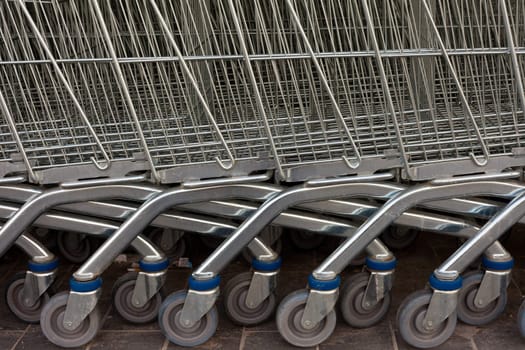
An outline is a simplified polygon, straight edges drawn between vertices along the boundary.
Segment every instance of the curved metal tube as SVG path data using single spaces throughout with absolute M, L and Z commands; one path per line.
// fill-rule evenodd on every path
M 466 242 L 437 269 L 437 273 L 452 276 L 457 275 L 466 269 L 472 260 L 483 253 L 487 246 L 501 237 L 502 234 L 513 226 L 519 219 L 525 215 L 525 193 L 524 193 L 510 203 L 500 212 L 485 224 L 477 234 Z
M 55 257 L 53 253 L 52 253 L 44 246 L 37 240 L 27 233 L 22 235 L 15 241 L 15 245 L 24 251 L 34 261 L 38 263 L 43 263 L 52 261 Z
M 355 235 L 349 238 L 330 255 L 313 273 L 320 278 L 332 278 L 343 270 L 347 265 L 370 241 L 376 237 L 398 217 L 404 212 L 410 208 L 421 203 L 435 200 L 439 200 L 456 197 L 462 197 L 482 195 L 489 196 L 501 196 L 505 197 L 514 195 L 518 195 L 525 191 L 525 187 L 517 189 L 515 186 L 508 186 L 507 183 L 492 181 L 475 181 L 477 182 L 451 184 L 438 186 L 432 185 L 420 185 L 402 192 L 387 202 L 359 228 Z
M 273 221 L 279 214 L 289 207 L 305 202 L 311 202 L 335 198 L 345 198 L 361 196 L 368 197 L 372 197 L 379 193 L 385 193 L 385 191 L 392 191 L 391 188 L 380 183 L 346 183 L 315 187 L 297 186 L 271 198 L 260 206 L 258 210 L 240 225 L 238 229 L 213 252 L 192 275 L 196 278 L 209 278 L 225 267 L 242 249 L 252 239 L 267 225 Z M 366 245 L 362 247 L 361 251 L 365 249 Z
M 243 184 L 239 185 L 229 185 L 213 187 L 195 188 L 186 189 L 182 188 L 178 188 L 161 193 L 147 201 L 131 216 L 121 226 L 118 231 L 113 234 L 75 273 L 74 276 L 77 280 L 91 280 L 102 273 L 112 262 L 116 256 L 128 246 L 131 241 L 161 213 L 176 205 L 194 202 L 204 202 L 210 200 L 215 200 L 229 198 L 252 198 L 260 195 L 260 189 L 258 186 L 249 184 Z M 267 194 L 272 197 L 273 193 Z M 243 247 L 247 245 L 248 241 Z
M 17 202 L 25 202 L 33 198 L 34 198 L 42 193 L 41 189 L 23 185 L 2 185 L 0 188 L 1 198 L 7 200 Z
M 16 213 L 0 230 L 0 256 L 4 254 L 19 236 L 43 213 L 49 209 L 61 204 L 80 202 L 88 200 L 96 200 L 125 198 L 144 201 L 151 197 L 156 193 L 150 187 L 127 185 L 110 185 L 94 187 L 73 189 L 54 189 L 43 192 L 22 206 Z
M 262 186 L 250 184 L 241 184 L 237 185 L 228 185 L 217 187 L 184 189 L 180 188 L 164 192 L 145 202 L 90 258 L 74 275 L 77 280 L 91 280 L 103 272 L 111 263 L 118 254 L 127 247 L 133 238 L 161 213 L 174 206 L 190 203 L 206 202 L 211 200 L 230 199 L 252 199 L 261 195 Z M 383 195 L 391 190 L 388 185 L 375 184 L 371 186 L 376 190 L 364 191 L 360 194 L 366 196 Z M 231 256 L 235 256 L 258 234 L 259 230 L 237 250 Z M 326 189 L 325 187 L 301 187 L 305 191 L 322 192 L 321 188 Z M 274 197 L 275 193 L 265 193 L 266 200 Z M 332 187 L 343 188 L 347 186 L 357 184 L 342 184 Z M 337 197 L 336 193 L 332 193 L 327 198 Z

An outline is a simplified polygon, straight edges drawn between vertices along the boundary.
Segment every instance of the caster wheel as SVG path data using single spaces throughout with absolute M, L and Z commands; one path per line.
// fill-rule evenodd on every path
M 404 249 L 408 247 L 415 241 L 418 236 L 419 232 L 417 230 L 406 227 L 400 226 L 390 226 L 387 230 L 381 234 L 380 238 L 382 242 L 386 244 L 390 249 L 395 250 L 400 250 Z
M 276 305 L 275 295 L 273 293 L 260 305 L 254 308 L 248 307 L 245 302 L 252 278 L 252 272 L 246 272 L 238 275 L 229 280 L 224 289 L 224 301 L 226 313 L 227 315 L 233 322 L 243 326 L 253 326 L 261 323 L 267 320 L 272 315 Z
M 290 232 L 290 239 L 294 246 L 300 250 L 312 250 L 319 247 L 325 239 L 325 237 L 321 235 L 305 231 L 294 230 Z
M 182 235 L 177 240 L 177 236 L 181 234 L 171 229 L 163 229 L 157 228 L 152 231 L 149 235 L 150 240 L 160 249 L 161 249 L 168 258 L 172 259 L 176 259 L 181 257 L 185 254 L 187 246 L 185 237 Z
M 187 293 L 186 291 L 178 291 L 168 296 L 162 304 L 160 309 L 158 318 L 160 327 L 163 333 L 168 340 L 177 345 L 187 347 L 192 347 L 200 345 L 204 343 L 208 340 L 215 334 L 218 324 L 218 314 L 215 306 L 202 318 L 194 325 L 190 327 L 185 327 L 181 322 L 180 318 L 182 310 Z
M 311 329 L 307 329 L 302 326 L 301 321 L 309 293 L 307 290 L 300 290 L 290 294 L 284 298 L 277 310 L 276 321 L 278 329 L 281 335 L 286 341 L 295 346 L 302 347 L 311 347 L 316 346 L 330 337 L 334 330 L 336 325 L 336 315 L 333 310 L 318 324 Z
M 137 324 L 144 324 L 154 321 L 157 317 L 163 298 L 162 290 L 149 300 L 147 304 L 141 307 L 137 307 L 132 304 L 132 298 L 138 273 L 134 272 L 129 272 L 117 279 L 113 287 L 113 301 L 115 308 L 119 315 L 127 321 Z
M 63 320 L 69 295 L 68 292 L 62 292 L 52 297 L 44 307 L 41 314 L 40 325 L 43 333 L 49 341 L 61 347 L 68 348 L 80 347 L 90 342 L 96 335 L 101 325 L 101 316 L 96 307 L 83 322 L 74 330 L 68 330 L 63 325 Z
M 422 290 L 409 294 L 399 308 L 397 321 L 401 337 L 409 344 L 418 348 L 431 348 L 436 347 L 442 344 L 450 338 L 454 332 L 457 321 L 456 311 L 434 329 L 428 329 L 422 325 L 432 296 L 432 291 L 428 290 Z
M 83 235 L 75 233 L 69 232 L 59 232 L 57 239 L 57 243 L 58 249 L 61 255 L 70 262 L 75 264 L 79 264 L 84 262 L 90 257 L 92 249 L 91 242 L 89 238 Z
M 479 271 L 475 271 L 465 275 L 463 279 L 463 286 L 460 291 L 458 297 L 457 317 L 461 321 L 469 325 L 478 326 L 484 325 L 493 321 L 499 317 L 504 311 L 507 301 L 507 295 L 506 290 L 501 294 L 499 298 L 495 300 L 488 305 L 482 308 L 479 308 L 474 301 L 480 284 L 483 278 L 483 273 Z
M 388 311 L 390 305 L 391 299 L 390 293 L 387 293 L 381 301 L 369 310 L 363 308 L 362 303 L 368 283 L 370 274 L 366 272 L 362 272 L 352 276 L 346 281 L 341 290 L 340 305 L 342 315 L 346 322 L 352 327 L 361 328 L 369 327 L 381 321 Z
M 39 323 L 42 309 L 49 300 L 50 298 L 47 292 L 40 296 L 40 298 L 36 301 L 34 305 L 29 306 L 24 303 L 23 296 L 23 292 L 26 273 L 24 272 L 19 272 L 13 276 L 7 284 L 5 291 L 5 300 L 11 312 L 22 321 L 30 323 Z
M 517 320 L 518 318 L 518 325 L 520 333 L 521 333 L 522 337 L 525 337 L 525 300 L 521 305 L 519 310 Z

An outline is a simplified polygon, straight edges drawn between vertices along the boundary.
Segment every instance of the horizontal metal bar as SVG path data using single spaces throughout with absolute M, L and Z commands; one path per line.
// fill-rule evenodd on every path
M 250 183 L 261 182 L 267 181 L 271 176 L 271 172 L 267 172 L 267 173 L 260 175 L 223 178 L 214 179 L 198 181 L 191 181 L 183 182 L 181 185 L 182 188 L 190 189 L 197 188 L 222 185 L 233 184 Z
M 107 178 L 81 181 L 73 182 L 69 182 L 61 183 L 60 186 L 63 189 L 71 189 L 103 185 L 113 185 L 131 183 L 135 183 L 144 181 L 148 178 L 144 175 L 137 176 L 131 176 L 119 178 Z
M 375 174 L 367 176 L 352 176 L 332 178 L 322 179 L 310 180 L 306 182 L 306 186 L 311 187 L 316 187 L 320 186 L 341 184 L 363 182 L 379 181 L 390 180 L 395 176 L 391 173 L 383 173 L 381 174 Z
M 9 177 L 0 179 L 0 185 L 4 185 L 13 184 L 22 183 L 26 181 L 26 178 L 22 176 L 19 176 L 15 177 Z
M 200 56 L 184 56 L 181 58 L 174 56 L 142 57 L 123 57 L 117 58 L 117 62 L 121 64 L 146 63 L 173 62 L 186 61 L 186 62 L 215 61 L 221 60 L 238 61 L 244 60 L 244 56 L 240 55 L 202 55 Z M 403 57 L 438 57 L 442 55 L 441 49 L 404 49 L 402 50 L 380 50 L 381 56 L 390 58 Z M 473 49 L 450 49 L 446 51 L 449 56 L 498 55 L 510 54 L 510 48 L 475 48 Z M 313 57 L 308 53 L 285 53 L 281 54 L 258 54 L 248 55 L 249 61 L 269 61 L 292 60 L 303 60 L 310 59 Z M 341 58 L 352 58 L 375 57 L 375 51 L 365 50 L 363 51 L 348 51 L 315 53 L 314 57 L 318 59 Z M 58 64 L 76 64 L 111 63 L 113 58 L 105 57 L 96 58 L 55 59 Z M 41 59 L 39 60 L 0 61 L 0 65 L 50 64 L 51 60 Z M 525 54 L 525 48 L 518 47 L 515 52 L 519 55 Z
M 504 172 L 506 173 L 488 174 L 475 175 L 465 176 L 461 176 L 449 178 L 442 179 L 438 179 L 431 181 L 431 185 L 445 185 L 462 183 L 476 181 L 502 180 L 507 179 L 516 178 L 520 177 L 521 173 L 519 172 Z

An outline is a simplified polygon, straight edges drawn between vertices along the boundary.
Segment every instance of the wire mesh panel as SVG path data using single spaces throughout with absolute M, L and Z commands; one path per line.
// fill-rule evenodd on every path
M 522 165 L 524 159 L 520 157 L 523 138 L 523 93 L 517 83 L 519 71 L 513 65 L 505 20 L 509 19 L 501 1 L 478 1 L 468 0 L 446 1 L 389 1 L 363 1 L 369 16 L 369 28 L 373 27 L 376 54 L 384 72 L 384 90 L 390 98 L 388 113 L 395 116 L 399 131 L 400 141 L 406 161 L 408 177 L 415 179 L 427 179 L 443 176 L 502 170 L 513 165 Z
M 290 180 L 302 180 L 307 178 L 354 173 L 364 173 L 400 166 L 399 158 L 388 158 L 396 148 L 395 130 L 384 116 L 384 103 L 373 57 L 363 55 L 367 50 L 361 19 L 354 14 L 356 2 L 322 1 L 306 1 L 294 2 L 266 0 L 252 2 L 251 7 L 240 1 L 231 1 L 228 9 L 225 2 L 218 2 L 226 16 L 236 16 L 240 25 L 229 30 L 239 32 L 238 42 L 244 42 L 249 69 L 254 72 L 256 88 L 274 144 L 275 157 L 282 168 L 283 177 Z M 236 23 L 232 17 L 228 23 Z
M 299 0 L 144 1 L 16 1 L 4 1 L 0 6 L 2 51 L 0 55 L 0 91 L 6 102 L 2 112 L 6 123 L 0 129 L 2 137 L 2 164 L 14 164 L 21 156 L 29 169 L 41 175 L 35 182 L 61 181 L 70 177 L 121 176 L 131 172 L 149 170 L 154 181 L 171 183 L 189 179 L 210 178 L 276 168 L 280 179 L 293 181 L 355 173 L 364 174 L 404 166 L 407 178 L 419 180 L 451 175 L 496 171 L 522 164 L 523 108 L 525 104 L 522 81 L 523 4 L 509 1 L 441 0 L 383 0 L 379 1 Z
M 250 118 L 249 90 L 243 89 L 242 80 L 232 85 L 224 77 L 235 75 L 235 61 L 213 64 L 203 63 L 202 56 L 217 53 L 218 43 L 208 42 L 206 22 L 211 20 L 198 4 L 189 1 L 180 6 L 169 1 L 162 4 L 172 33 L 183 55 L 199 57 L 195 64 L 188 63 L 189 76 L 181 67 L 173 48 L 158 24 L 159 18 L 145 2 L 112 1 L 102 2 L 50 1 L 20 2 L 3 2 L 0 15 L 3 19 L 2 41 L 6 48 L 2 53 L 0 85 L 25 152 L 35 171 L 70 166 L 87 165 L 94 161 L 103 164 L 106 153 L 109 160 L 98 168 L 108 168 L 105 176 L 121 176 L 113 170 L 130 171 L 148 169 L 156 173 L 158 181 L 171 182 L 189 178 L 203 178 L 223 175 L 233 161 L 257 160 L 252 167 L 241 164 L 231 171 L 235 174 L 247 173 L 252 170 L 272 168 L 272 162 L 262 160 L 268 152 L 257 118 Z M 212 167 L 199 167 L 181 171 L 176 176 L 158 175 L 158 171 L 166 168 L 212 164 Z M 138 162 L 141 153 L 151 163 Z M 196 97 L 198 90 L 206 99 L 200 102 Z M 133 162 L 119 167 L 115 161 Z M 214 111 L 205 115 L 203 106 Z M 196 86 L 189 85 L 188 78 L 196 82 Z M 235 150 L 233 157 L 228 153 L 230 148 Z M 76 168 L 70 176 L 79 176 Z M 66 169 L 60 173 L 63 180 Z
M 228 42 L 230 35 L 226 29 L 221 27 L 220 14 L 216 13 L 208 1 L 154 2 L 142 2 L 116 1 L 103 3 L 102 10 L 110 33 L 114 33 L 111 39 L 119 59 L 144 57 L 131 63 L 122 64 L 122 69 L 156 168 L 165 182 L 173 182 L 183 177 L 202 178 L 219 176 L 231 168 L 230 172 L 242 174 L 259 169 L 273 168 L 273 163 L 264 159 L 268 157 L 268 139 L 262 127 L 262 121 L 256 117 L 251 93 L 240 60 L 224 57 L 232 54 Z M 123 33 L 133 40 L 122 41 Z
M 75 165 L 85 165 L 82 170 L 95 169 L 101 171 L 110 168 L 110 160 L 133 160 L 135 153 L 144 151 L 139 144 L 136 131 L 122 106 L 118 88 L 115 84 L 111 67 L 106 63 L 98 63 L 93 59 L 101 56 L 101 51 L 94 41 L 96 37 L 95 23 L 83 8 L 78 8 L 78 2 L 35 1 L 31 2 L 5 1 L 0 6 L 0 16 L 2 20 L 1 40 L 0 89 L 7 103 L 9 114 L 4 116 L 13 120 L 22 147 L 34 171 L 53 169 L 52 175 L 59 175 L 60 179 L 82 176 L 78 170 L 69 173 L 65 167 Z M 136 169 L 128 164 L 123 174 Z M 84 176 L 97 175 L 97 171 L 93 172 L 88 171 Z M 51 178 L 38 180 L 45 182 L 55 180 Z M 110 171 L 103 175 L 111 175 Z

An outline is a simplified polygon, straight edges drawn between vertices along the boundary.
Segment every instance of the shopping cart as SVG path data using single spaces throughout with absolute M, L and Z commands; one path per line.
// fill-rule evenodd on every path
M 379 321 L 388 309 L 395 257 L 377 238 L 392 222 L 468 238 L 477 233 L 477 227 L 433 213 L 407 211 L 414 206 L 472 217 L 490 217 L 500 207 L 485 200 L 459 198 L 481 196 L 514 199 L 525 189 L 520 183 L 508 180 L 521 176 L 524 97 L 519 52 L 522 23 L 508 13 L 521 13 L 502 0 L 477 5 L 474 0 L 380 1 L 293 0 L 223 1 L 18 1 L 2 2 L 0 97 L 2 114 L 0 162 L 0 196 L 20 198 L 0 231 L 0 254 L 25 237 L 24 232 L 31 224 L 69 228 L 77 215 L 85 216 L 79 232 L 110 237 L 73 276 L 70 292 L 50 298 L 40 319 L 45 336 L 61 346 L 83 345 L 95 336 L 101 321 L 96 309 L 101 287 L 100 275 L 120 252 L 132 244 L 142 257 L 139 274 L 123 278 L 116 289 L 133 297 L 114 300 L 128 320 L 142 308 L 138 322 L 152 319 L 160 307 L 160 326 L 170 341 L 188 346 L 202 343 L 214 334 L 218 319 L 213 306 L 218 295 L 219 273 L 245 246 L 254 254 L 253 272 L 238 276 L 224 288 L 229 316 L 242 325 L 257 323 L 269 318 L 276 302 L 273 293 L 281 260 L 256 234 L 270 224 L 347 237 L 346 241 L 310 276 L 308 290 L 292 294 L 282 302 L 276 318 L 280 332 L 290 343 L 301 346 L 317 345 L 330 335 L 335 325 L 334 306 L 339 294 L 339 273 L 360 251 L 367 250 L 367 273 L 354 278 L 341 289 L 344 317 L 351 325 L 363 327 Z M 140 234 L 148 225 L 229 237 L 192 275 L 189 290 L 172 294 L 160 306 L 160 292 L 168 265 L 166 257 Z M 444 332 L 425 334 L 423 343 L 405 322 L 400 333 L 415 346 L 435 345 L 447 339 L 455 324 L 455 303 L 459 294 L 458 271 L 436 271 L 430 282 L 434 289 L 425 322 L 436 325 L 448 319 Z M 486 277 L 486 286 L 507 285 L 511 258 L 497 241 L 501 227 L 491 223 L 511 215 L 521 219 L 513 201 L 470 241 L 478 255 L 485 252 Z M 45 282 L 31 300 L 44 296 L 56 266 L 54 256 L 40 248 L 33 274 Z M 447 315 L 432 313 L 432 302 L 448 303 Z M 232 214 L 241 226 L 226 224 L 215 218 Z M 117 199 L 135 202 L 129 206 L 115 206 L 110 202 Z M 173 206 L 200 214 L 173 214 Z M 475 255 L 464 250 L 459 253 L 465 262 Z M 60 218 L 50 217 L 50 208 L 60 211 Z M 342 218 L 366 222 L 358 227 Z M 371 197 L 384 205 L 362 201 Z M 362 305 L 355 311 L 347 305 Z
M 233 134 L 230 141 L 239 143 L 239 156 L 234 159 L 204 98 L 200 94 L 203 110 L 195 111 L 185 89 L 200 91 L 188 67 L 174 71 L 176 76 L 165 77 L 165 65 L 171 66 L 174 62 L 153 62 L 127 66 L 117 58 L 120 51 L 128 49 L 113 44 L 106 23 L 83 19 L 86 4 L 39 1 L 7 1 L 2 4 L 2 38 L 5 48 L 2 53 L 2 74 L 0 102 L 4 122 L 2 126 L 2 197 L 9 201 L 11 196 L 24 197 L 26 190 L 20 183 L 25 181 L 42 185 L 61 184 L 44 190 L 35 190 L 18 203 L 24 203 L 1 228 L 3 254 L 38 217 L 52 207 L 90 200 L 126 199 L 140 202 L 159 193 L 159 188 L 143 183 L 148 180 L 158 183 L 177 181 L 169 178 L 172 173 L 184 179 L 229 175 L 237 176 L 271 168 L 257 142 L 247 146 L 245 132 L 257 135 L 258 127 L 250 131 L 239 121 L 223 120 L 224 131 Z M 150 292 L 153 296 L 162 284 L 167 264 L 165 256 L 145 240 L 146 248 L 140 252 L 144 257 L 141 265 L 151 273 L 139 274 L 139 278 L 151 277 Z M 49 276 L 56 272 L 56 263 L 53 256 L 48 254 L 43 260 L 36 256 L 30 267 L 39 279 L 38 288 L 27 306 L 34 306 L 36 297 L 44 294 L 53 279 Z M 136 99 L 144 91 L 155 91 L 152 100 Z M 170 171 L 168 164 L 176 164 L 180 172 Z M 101 18 L 102 13 L 94 13 L 88 19 Z M 175 97 L 171 95 L 172 88 L 182 92 Z M 98 211 L 94 215 L 102 217 L 104 212 Z M 129 67 L 139 71 L 126 72 Z M 183 79 L 182 70 L 189 74 Z M 267 176 L 254 177 L 257 181 Z M 29 291 L 29 281 L 24 288 Z
M 327 338 L 333 329 L 335 315 L 329 307 L 320 312 L 321 306 L 332 305 L 337 297 L 334 278 L 367 241 L 381 232 L 391 220 L 407 209 L 420 203 L 440 199 L 473 195 L 518 197 L 524 191 L 519 183 L 493 181 L 519 175 L 505 170 L 520 165 L 521 135 L 520 127 L 524 104 L 521 69 L 513 42 L 514 35 L 505 1 L 485 2 L 481 5 L 470 1 L 401 3 L 385 1 L 381 7 L 375 2 L 362 1 L 355 9 L 366 21 L 367 35 L 375 57 L 386 99 L 387 111 L 394 119 L 404 165 L 404 176 L 415 181 L 434 179 L 431 183 L 418 185 L 396 196 L 388 202 L 313 272 L 313 280 L 329 280 L 320 285 L 310 284 L 310 291 L 293 293 L 282 302 L 278 312 L 277 321 L 281 334 L 291 343 L 304 346 L 316 344 Z M 432 289 L 410 295 L 400 309 L 398 321 L 401 335 L 409 344 L 419 347 L 433 347 L 441 344 L 453 334 L 456 322 L 456 306 L 461 319 L 470 323 L 483 323 L 501 314 L 506 298 L 505 291 L 513 261 L 509 254 L 495 255 L 487 252 L 483 260 L 485 271 L 465 278 L 465 293 L 459 293 L 462 284 L 459 274 L 522 215 L 516 208 L 520 198 L 515 199 L 499 214 L 487 223 L 477 236 L 469 241 L 429 278 Z M 415 69 L 423 79 L 425 95 L 421 99 L 427 111 L 418 115 L 417 99 L 410 87 L 411 69 Z M 300 324 L 292 322 L 299 308 L 303 314 Z M 501 225 L 505 213 L 513 213 L 513 220 Z M 331 282 L 331 294 L 321 289 Z M 392 74 L 396 67 L 403 69 L 402 74 Z M 311 330 L 308 340 L 300 332 Z M 405 113 L 406 104 L 416 113 Z
M 329 92 L 333 91 L 328 84 L 328 72 L 343 82 L 338 65 L 322 67 L 308 39 L 328 46 L 347 41 L 329 36 L 335 31 L 328 30 L 325 39 L 319 36 L 324 26 L 312 21 L 328 23 L 327 14 L 337 13 L 330 21 L 342 21 L 333 28 L 343 28 L 353 34 L 352 28 L 364 43 L 364 47 L 346 50 L 350 52 L 360 51 L 360 55 L 350 59 L 367 61 L 377 75 L 373 77 L 385 99 L 375 106 L 383 117 L 382 125 L 391 126 L 394 131 L 392 145 L 396 140 L 403 167 L 403 176 L 414 181 L 437 179 L 430 183 L 416 186 L 394 196 L 316 270 L 309 281 L 310 291 L 293 294 L 282 303 L 277 318 L 281 333 L 292 344 L 303 346 L 316 345 L 328 337 L 335 326 L 335 314 L 332 310 L 338 295 L 339 272 L 387 226 L 406 209 L 421 203 L 451 198 L 477 195 L 514 198 L 523 191 L 522 185 L 502 180 L 519 176 L 519 172 L 501 172 L 521 165 L 519 119 L 521 102 L 518 84 L 513 84 L 516 66 L 503 64 L 512 58 L 499 52 L 495 61 L 503 60 L 500 67 L 495 63 L 476 65 L 476 57 L 480 54 L 482 62 L 492 57 L 486 53 L 474 51 L 480 43 L 473 39 L 464 50 L 456 50 L 455 43 L 443 41 L 441 30 L 449 26 L 437 26 L 429 4 L 412 4 L 388 2 L 382 7 L 364 2 L 330 7 L 311 2 L 262 5 L 246 9 L 230 0 L 224 11 L 229 13 L 241 39 L 252 34 L 273 32 L 258 21 L 261 28 L 250 30 L 250 18 L 271 18 L 271 24 L 289 24 L 281 33 L 291 33 L 290 38 L 277 35 L 283 61 L 292 66 L 289 47 L 305 44 L 305 58 L 319 77 L 319 84 Z M 364 177 L 347 179 L 333 179 L 308 182 L 308 186 L 295 187 L 271 199 L 263 205 L 193 273 L 194 280 L 210 283 L 239 248 L 247 244 L 254 235 L 284 209 L 302 202 L 370 193 L 377 184 L 367 185 Z M 201 288 L 198 283 L 191 284 L 188 293 L 177 293 L 166 301 L 160 315 L 161 325 L 169 338 L 179 344 L 190 345 L 207 338 L 213 331 L 213 310 L 199 307 L 211 305 L 217 293 L 216 282 Z M 390 257 L 384 261 L 370 261 L 372 287 L 384 293 L 395 264 Z M 459 290 L 457 280 L 450 281 L 450 275 L 434 277 L 430 281 L 436 290 L 446 289 L 450 307 Z M 487 253 L 485 267 L 506 266 L 507 276 L 510 256 L 501 250 L 498 254 Z M 365 155 L 354 152 L 354 157 L 345 155 L 343 160 L 350 169 L 359 169 Z M 377 307 L 383 295 L 379 298 L 363 299 L 364 312 Z M 335 96 L 329 94 L 327 100 L 336 116 L 341 112 Z M 278 158 L 276 169 L 284 169 L 280 175 L 294 173 L 286 167 L 291 163 Z M 198 322 L 206 322 L 202 332 L 196 341 L 191 329 Z M 411 69 L 425 78 L 422 83 L 411 82 Z M 251 65 L 254 59 L 245 50 L 244 59 Z M 471 3 L 462 2 L 460 14 L 465 8 L 475 8 Z M 338 61 L 335 53 L 322 62 Z M 424 33 L 428 42 L 424 42 L 414 33 Z M 180 324 L 171 322 L 176 313 L 181 319 Z M 439 344 L 444 337 L 429 340 L 431 344 Z M 484 71 L 472 74 L 472 67 L 481 67 Z M 381 40 L 377 40 L 375 28 L 380 28 Z M 353 20 L 361 18 L 366 22 L 353 25 Z M 407 336 L 409 342 L 421 346 L 417 341 Z M 454 328 L 451 321 L 444 334 Z M 428 30 L 421 31 L 418 25 L 426 25 Z M 331 52 L 329 47 L 317 50 Z M 346 138 L 352 143 L 352 132 Z M 472 29 L 471 36 L 481 31 Z M 345 10 L 353 16 L 343 16 Z M 421 89 L 424 95 L 415 96 Z M 355 75 L 362 78 L 362 71 Z

